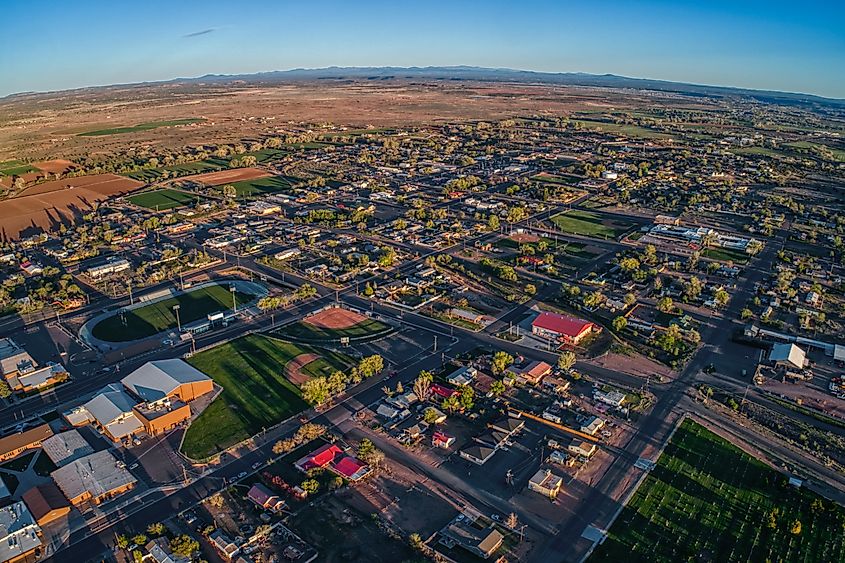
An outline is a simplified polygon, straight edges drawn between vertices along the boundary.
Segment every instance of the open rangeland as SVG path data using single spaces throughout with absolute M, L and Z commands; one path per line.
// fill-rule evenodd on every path
M 364 337 L 390 333 L 390 326 L 361 314 L 350 310 L 338 307 L 330 307 L 307 317 L 302 320 L 278 329 L 278 334 L 298 340 L 313 342 L 336 340 L 342 337 Z
M 74 222 L 82 215 L 91 211 L 96 203 L 103 201 L 114 195 L 127 193 L 144 185 L 139 182 L 112 174 L 102 174 L 50 181 L 25 189 L 15 197 L 0 201 L 0 224 L 2 228 L 0 239 L 17 239 L 37 232 L 58 230 L 60 225 Z
M 787 477 L 691 420 L 685 420 L 653 469 L 610 529 L 606 541 L 597 548 L 589 561 L 652 561 L 656 562 L 699 561 L 751 562 L 766 561 L 845 561 L 845 536 L 841 533 L 845 522 L 845 508 L 802 488 L 787 485 Z
M 211 186 L 227 184 L 271 176 L 271 174 L 263 170 L 252 168 L 235 168 L 237 169 L 222 170 L 217 172 L 213 172 L 186 177 L 182 179 Z
M 224 285 L 210 285 L 128 311 L 121 315 L 117 313 L 98 322 L 92 329 L 92 334 L 95 338 L 108 342 L 127 342 L 144 338 L 172 329 L 177 328 L 178 322 L 173 306 L 178 304 L 180 308 L 178 321 L 185 325 L 203 318 L 210 313 L 232 309 L 233 303 L 233 296 L 228 287 Z M 236 291 L 234 297 L 239 307 L 252 301 L 256 296 Z
M 309 347 L 258 334 L 246 336 L 199 353 L 188 359 L 191 364 L 211 377 L 224 391 L 193 421 L 186 434 L 181 451 L 194 459 L 203 459 L 239 442 L 306 409 L 307 405 L 301 397 L 299 387 L 287 378 L 285 368 L 291 361 L 304 355 L 308 358 L 316 357 L 299 368 L 307 375 L 327 375 L 336 370 L 345 370 L 351 366 L 351 360 L 342 354 Z
M 128 198 L 129 202 L 140 207 L 158 211 L 164 211 L 187 205 L 203 198 L 194 194 L 172 189 L 162 189 L 139 193 Z

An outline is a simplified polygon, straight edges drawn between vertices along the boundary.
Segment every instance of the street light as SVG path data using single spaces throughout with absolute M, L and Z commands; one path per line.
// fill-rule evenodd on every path
M 180 308 L 180 304 L 174 304 L 172 308 L 176 315 L 177 322 L 177 326 L 180 333 L 181 333 L 181 324 L 179 312 Z
M 236 314 L 237 310 L 236 295 L 235 293 L 236 289 L 234 285 L 233 284 L 229 287 L 231 294 L 232 292 L 233 304 L 233 310 Z

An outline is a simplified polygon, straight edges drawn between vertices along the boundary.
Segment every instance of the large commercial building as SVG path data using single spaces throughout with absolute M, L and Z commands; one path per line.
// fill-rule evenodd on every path
M 32 488 L 23 494 L 23 500 L 39 526 L 44 526 L 70 513 L 71 509 L 70 505 L 56 485 L 52 483 L 45 483 Z
M 42 532 L 26 505 L 22 502 L 17 502 L 0 510 L 0 563 L 33 563 L 40 558 L 43 543 L 41 538 Z
M 0 462 L 12 459 L 28 450 L 37 448 L 41 445 L 43 441 L 52 436 L 53 432 L 48 424 L 44 424 L 21 432 L 17 432 L 0 439 Z
M 66 380 L 68 376 L 67 370 L 59 364 L 48 363 L 40 367 L 27 351 L 20 347 L 11 339 L 5 338 L 0 340 L 0 375 L 7 383 L 12 391 L 24 393 L 44 388 Z
M 544 311 L 537 316 L 532 323 L 532 333 L 543 338 L 550 338 L 571 345 L 577 345 L 586 337 L 594 332 L 599 332 L 600 328 L 595 325 L 591 322 L 554 313 Z
M 135 487 L 137 481 L 125 467 L 123 463 L 119 461 L 108 451 L 101 451 L 76 460 L 54 471 L 51 476 L 65 496 L 74 506 L 83 507 L 89 504 L 99 504 L 130 490 Z

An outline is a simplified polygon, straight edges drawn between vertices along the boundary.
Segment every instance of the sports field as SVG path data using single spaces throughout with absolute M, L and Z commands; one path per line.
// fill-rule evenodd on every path
M 227 285 L 212 285 L 193 290 L 183 294 L 156 302 L 127 312 L 123 316 L 117 313 L 102 320 L 93 327 L 92 332 L 94 337 L 107 342 L 126 342 L 148 337 L 177 327 L 176 313 L 172 310 L 174 305 L 180 305 L 179 316 L 181 323 L 185 325 L 203 318 L 210 313 L 231 309 L 233 305 L 233 297 Z M 235 296 L 238 306 L 248 303 L 256 296 L 236 291 Z
M 248 197 L 256 195 L 261 195 L 290 190 L 301 179 L 291 176 L 275 176 L 271 177 L 260 178 L 231 183 L 231 185 L 236 189 L 237 197 Z
M 142 207 L 155 210 L 162 211 L 184 206 L 190 203 L 196 202 L 199 197 L 194 194 L 171 189 L 162 189 L 142 193 L 129 197 L 128 200 L 133 204 Z
M 353 364 L 349 358 L 341 354 L 288 342 L 259 334 L 252 334 L 199 353 L 188 360 L 190 364 L 213 378 L 224 390 L 200 415 L 189 427 L 182 448 L 183 453 L 195 459 L 202 459 L 241 441 L 306 409 L 307 405 L 302 398 L 298 387 L 285 376 L 287 364 L 295 358 L 311 353 L 319 358 L 302 365 L 299 370 L 311 376 L 328 375 L 337 370 L 346 370 Z
M 159 121 L 143 123 L 132 126 L 102 129 L 81 133 L 77 136 L 103 136 L 121 134 L 150 130 L 163 127 L 169 127 L 181 125 L 185 125 L 204 121 L 204 119 L 198 118 L 188 118 L 166 121 Z
M 280 335 L 311 342 L 336 340 L 342 337 L 349 337 L 353 338 L 386 334 L 392 329 L 389 325 L 345 309 L 335 308 L 329 308 L 295 323 L 283 327 L 276 332 Z
M 553 216 L 552 220 L 563 232 L 604 239 L 617 239 L 634 227 L 635 223 L 619 218 L 604 216 L 590 211 L 573 210 Z
M 635 125 L 614 123 L 587 119 L 580 119 L 572 121 L 587 130 L 596 130 L 604 133 L 615 134 L 628 137 L 636 137 L 648 139 L 670 139 L 674 137 L 673 135 L 648 128 Z
M 700 425 L 687 419 L 681 426 L 651 472 L 610 529 L 606 541 L 596 549 L 589 561 L 624 561 L 675 562 L 679 561 L 744 562 L 785 561 L 824 562 L 845 560 L 845 508 L 826 500 L 811 492 L 789 486 L 786 477 Z
M 707 248 L 702 251 L 702 255 L 708 258 L 721 261 L 731 261 L 742 264 L 748 263 L 749 255 L 742 251 L 725 248 Z

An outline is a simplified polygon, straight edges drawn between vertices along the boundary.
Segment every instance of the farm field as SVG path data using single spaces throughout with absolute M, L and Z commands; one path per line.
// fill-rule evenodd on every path
M 345 355 L 300 345 L 258 334 L 252 334 L 196 354 L 188 360 L 190 364 L 213 378 L 224 390 L 193 422 L 187 431 L 183 445 L 183 453 L 195 459 L 202 459 L 235 444 L 308 408 L 298 387 L 286 377 L 284 367 L 295 358 L 308 354 L 319 357 L 299 368 L 309 376 L 326 375 L 334 371 L 347 369 L 352 363 Z
M 713 561 L 736 562 L 779 561 L 842 561 L 845 556 L 845 536 L 841 533 L 845 522 L 845 509 L 809 491 L 788 486 L 786 477 L 700 425 L 687 419 L 682 424 L 653 469 L 610 529 L 606 541 L 595 550 L 589 561 Z
M 211 285 L 125 312 L 125 323 L 117 313 L 102 320 L 93 327 L 92 332 L 94 337 L 107 342 L 126 342 L 148 337 L 177 327 L 177 318 L 172 306 L 180 304 L 179 319 L 183 326 L 200 319 L 211 313 L 232 308 L 233 298 L 227 285 Z M 236 291 L 235 298 L 239 306 L 246 304 L 255 299 L 253 295 Z
M 171 177 L 177 177 L 186 176 L 192 174 L 199 174 L 219 171 L 228 167 L 228 161 L 222 159 L 210 158 L 202 161 L 190 162 L 164 167 L 143 169 L 125 174 L 126 176 L 140 181 L 149 182 L 155 181 L 161 178 L 165 172 L 169 173 Z
M 7 176 L 20 175 L 38 171 L 39 169 L 27 163 L 17 160 L 7 160 L 9 161 L 0 162 L 0 176 Z
M 606 217 L 590 211 L 573 210 L 553 216 L 552 219 L 553 223 L 564 232 L 586 236 L 609 239 L 617 239 L 630 230 L 635 224 L 629 221 L 612 217 Z
M 579 123 L 584 129 L 593 130 L 597 130 L 605 133 L 618 134 L 633 137 L 638 137 L 648 139 L 672 139 L 673 135 L 661 132 L 641 126 L 621 124 L 585 119 L 576 119 L 572 123 Z
M 132 126 L 109 128 L 79 133 L 78 136 L 102 136 L 122 134 L 144 131 L 165 127 L 169 127 L 192 124 L 204 121 L 202 118 L 188 118 L 165 121 L 156 121 L 143 123 Z
M 129 197 L 128 200 L 133 204 L 142 207 L 159 211 L 167 210 L 183 206 L 201 199 L 197 195 L 181 191 L 170 189 L 162 189 L 142 193 Z
M 272 176 L 232 183 L 231 185 L 236 189 L 237 197 L 248 197 L 273 193 L 284 191 L 291 189 L 300 179 L 292 176 Z

